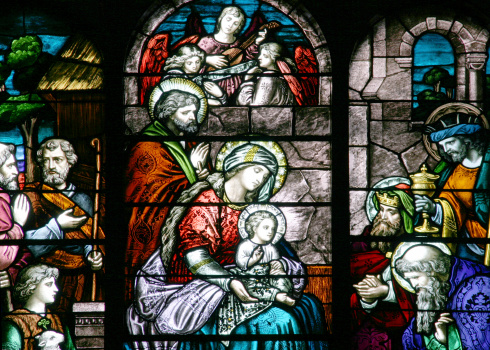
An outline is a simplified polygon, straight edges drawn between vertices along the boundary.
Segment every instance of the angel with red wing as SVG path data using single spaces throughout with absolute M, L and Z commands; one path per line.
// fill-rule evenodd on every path
M 317 92 L 318 80 L 317 76 L 309 75 L 299 80 L 295 75 L 300 68 L 299 73 L 317 73 L 316 66 L 317 62 L 310 49 L 299 47 L 296 50 L 297 68 L 295 62 L 290 59 L 283 56 L 282 52 L 283 50 L 281 45 L 275 42 L 265 43 L 260 45 L 260 53 L 258 58 L 259 66 L 251 68 L 245 77 L 245 82 L 241 84 L 237 97 L 237 105 L 265 106 L 266 105 L 316 105 L 318 100 L 316 96 Z M 306 59 L 303 57 L 309 54 Z

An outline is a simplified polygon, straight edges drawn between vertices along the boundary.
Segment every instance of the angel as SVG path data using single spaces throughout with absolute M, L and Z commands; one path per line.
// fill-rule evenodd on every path
M 301 85 L 295 77 L 287 74 L 298 71 L 295 64 L 290 58 L 283 57 L 282 52 L 282 46 L 274 42 L 265 43 L 260 46 L 260 54 L 258 58 L 259 66 L 250 69 L 245 77 L 245 81 L 238 90 L 237 105 L 250 105 L 254 106 L 271 105 L 290 105 L 295 104 L 295 96 L 298 95 L 298 103 L 303 98 L 301 95 L 302 89 Z
M 201 70 L 205 61 L 206 53 L 195 44 L 185 44 L 180 47 L 176 53 L 165 62 L 164 70 L 166 74 L 165 79 L 176 76 L 182 76 L 187 79 L 193 79 Z M 227 96 L 217 83 L 210 81 L 202 81 L 201 85 L 198 83 L 205 93 L 208 100 L 208 104 L 218 106 L 227 104 Z

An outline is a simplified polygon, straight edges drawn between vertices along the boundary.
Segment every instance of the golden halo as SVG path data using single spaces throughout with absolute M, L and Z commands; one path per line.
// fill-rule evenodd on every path
M 416 292 L 409 282 L 398 273 L 395 268 L 396 261 L 401 258 L 402 258 L 406 251 L 411 248 L 418 245 L 431 245 L 437 248 L 447 255 L 452 255 L 451 251 L 447 245 L 443 243 L 433 242 L 401 242 L 395 249 L 392 255 L 391 260 L 391 269 L 392 275 L 400 285 L 403 288 L 411 293 L 416 293 Z
M 199 109 L 197 113 L 197 121 L 200 125 L 206 116 L 208 105 L 206 97 L 204 92 L 197 84 L 190 80 L 178 77 L 175 77 L 164 80 L 155 87 L 152 92 L 150 96 L 149 105 L 149 114 L 151 119 L 155 119 L 154 112 L 154 107 L 157 102 L 161 97 L 163 93 L 173 90 L 190 93 L 191 94 L 198 98 L 200 105 Z
M 428 125 L 434 123 L 442 117 L 448 114 L 458 112 L 476 116 L 482 118 L 482 124 L 485 129 L 490 129 L 490 125 L 483 113 L 480 109 L 470 104 L 459 102 L 452 102 L 443 105 L 435 109 L 429 116 L 424 125 Z M 431 142 L 428 135 L 423 134 L 423 142 L 425 147 L 427 151 L 435 160 L 440 161 L 441 159 L 437 147 L 437 143 Z
M 284 235 L 286 231 L 286 220 L 284 215 L 282 211 L 278 208 L 272 205 L 268 204 L 252 204 L 245 208 L 242 212 L 239 217 L 238 228 L 240 235 L 243 239 L 248 239 L 249 237 L 245 227 L 246 220 L 254 213 L 258 211 L 266 211 L 270 213 L 276 217 L 277 222 L 276 233 L 271 243 L 276 244 Z
M 266 149 L 274 155 L 277 161 L 278 165 L 278 171 L 276 177 L 272 194 L 275 195 L 284 184 L 287 174 L 287 160 L 284 152 L 278 143 L 271 141 L 229 141 L 223 145 L 217 155 L 215 167 L 217 171 L 223 171 L 223 163 L 225 158 L 236 148 L 240 146 L 244 145 L 248 143 L 261 146 Z

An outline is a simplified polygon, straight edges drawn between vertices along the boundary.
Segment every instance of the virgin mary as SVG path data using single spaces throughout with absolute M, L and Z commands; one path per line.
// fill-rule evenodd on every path
M 137 275 L 135 283 L 135 300 L 128 310 L 128 324 L 131 334 L 138 335 L 162 334 L 199 335 L 199 340 L 191 342 L 159 341 L 134 343 L 135 348 L 179 349 L 277 349 L 281 348 L 296 349 L 306 349 L 306 342 L 302 340 L 301 334 L 323 334 L 325 330 L 324 317 L 321 304 L 314 297 L 302 294 L 305 284 L 305 268 L 285 241 L 280 241 L 277 246 L 281 254 L 281 262 L 287 274 L 292 278 L 293 286 L 292 296 L 297 299 L 295 307 L 273 307 L 237 326 L 231 334 L 284 335 L 298 335 L 298 339 L 241 342 L 235 339 L 229 342 L 207 341 L 205 335 L 218 335 L 218 309 L 227 293 L 233 293 L 243 302 L 255 302 L 237 276 L 232 275 L 227 268 L 234 266 L 236 248 L 240 240 L 237 224 L 241 211 L 251 202 L 265 202 L 282 187 L 286 176 L 286 159 L 278 144 L 271 142 L 229 142 L 221 150 L 216 163 L 217 172 L 183 192 L 178 202 L 183 204 L 193 202 L 192 206 L 184 205 L 173 208 L 162 230 L 162 245 L 149 259 Z M 324 348 L 324 344 L 320 342 L 309 342 L 308 349 Z

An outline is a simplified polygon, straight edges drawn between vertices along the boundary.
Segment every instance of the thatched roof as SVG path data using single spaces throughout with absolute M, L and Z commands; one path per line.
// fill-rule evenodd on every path
M 45 91 L 101 90 L 103 86 L 103 73 L 100 65 L 102 61 L 102 57 L 91 41 L 79 36 L 74 36 L 68 40 L 61 52 L 60 57 L 50 68 L 43 77 L 38 85 L 38 90 Z

